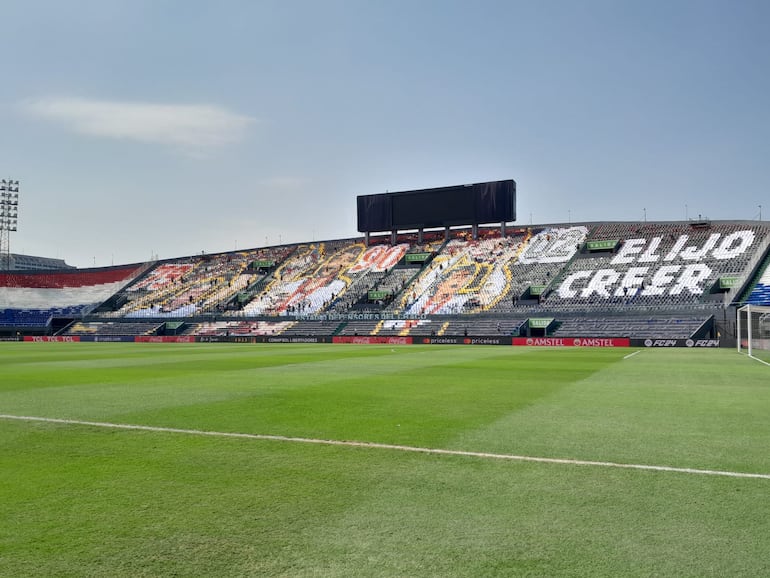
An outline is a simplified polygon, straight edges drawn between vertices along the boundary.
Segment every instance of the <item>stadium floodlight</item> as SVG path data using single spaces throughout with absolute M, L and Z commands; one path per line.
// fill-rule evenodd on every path
M 16 232 L 18 228 L 19 180 L 7 179 L 2 179 L 0 182 L 0 268 L 9 270 L 11 265 L 10 248 L 10 232 Z

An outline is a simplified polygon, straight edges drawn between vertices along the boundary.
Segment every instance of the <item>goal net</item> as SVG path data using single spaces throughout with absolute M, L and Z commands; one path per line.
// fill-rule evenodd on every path
M 737 310 L 736 330 L 737 336 L 737 347 L 739 352 L 745 352 L 750 356 L 770 362 L 770 306 L 746 305 Z

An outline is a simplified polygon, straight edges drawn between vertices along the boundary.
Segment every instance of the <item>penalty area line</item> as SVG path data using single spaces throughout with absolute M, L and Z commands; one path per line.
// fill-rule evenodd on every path
M 750 478 L 770 480 L 770 474 L 754 473 L 640 464 L 635 464 L 562 458 L 554 458 L 445 449 L 359 441 L 321 439 L 264 434 L 255 434 L 231 432 L 225 432 L 140 425 L 41 417 L 0 414 L 0 419 L 33 422 L 38 422 L 126 430 L 156 432 L 214 437 L 276 441 L 323 445 L 378 449 L 417 453 L 432 454 L 489 459 L 540 463 L 640 470 L 701 475 L 719 476 L 737 478 Z

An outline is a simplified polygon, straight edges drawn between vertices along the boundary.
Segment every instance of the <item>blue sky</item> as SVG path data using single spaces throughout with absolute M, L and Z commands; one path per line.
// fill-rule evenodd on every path
M 765 220 L 770 213 L 770 33 L 770 3 L 763 0 L 578 1 L 328 0 L 322 1 L 54 0 L 6 0 L 0 9 L 3 25 L 0 174 L 22 181 L 19 230 L 11 236 L 12 252 L 58 257 L 83 268 L 292 242 L 356 236 L 356 195 L 513 178 L 518 184 L 518 224 L 619 220 L 672 220 L 703 215 L 715 219 L 757 219 L 762 202 Z

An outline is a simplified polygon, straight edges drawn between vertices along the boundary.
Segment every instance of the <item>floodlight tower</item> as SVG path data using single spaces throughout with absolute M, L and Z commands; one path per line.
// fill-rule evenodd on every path
M 19 196 L 19 180 L 3 179 L 0 182 L 0 269 L 10 270 L 11 266 L 10 247 L 10 232 L 17 232 Z

